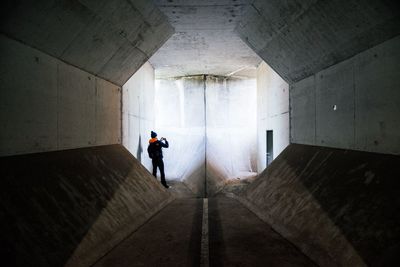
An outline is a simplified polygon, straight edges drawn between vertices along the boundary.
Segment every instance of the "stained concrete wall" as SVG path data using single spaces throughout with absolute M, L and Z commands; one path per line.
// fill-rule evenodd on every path
M 307 255 L 321 266 L 398 266 L 400 262 L 399 256 L 400 224 L 398 193 L 400 189 L 400 156 L 373 153 L 314 146 L 290 144 L 281 154 L 240 196 L 239 200 L 286 238 L 298 247 Z
M 257 169 L 259 174 L 267 167 L 266 156 L 266 130 L 273 130 L 273 158 L 276 158 L 289 144 L 289 85 L 267 64 L 263 61 L 257 68 L 257 150 Z
M 394 38 L 361 53 L 349 59 L 317 73 L 290 86 L 291 122 L 291 143 L 308 144 L 394 154 L 400 154 L 400 90 L 400 83 L 398 76 L 400 65 L 400 35 Z
M 297 0 L 277 1 L 254 0 L 248 7 L 236 29 L 240 37 L 266 62 L 289 83 L 297 82 L 326 68 L 336 64 L 400 34 L 400 11 L 398 1 L 394 0 L 372 0 L 364 1 L 350 0 L 346 1 L 338 0 L 325 1 L 311 0 L 301 1 Z
M 148 141 L 150 137 L 150 131 L 154 129 L 155 119 L 155 86 L 154 69 L 149 63 L 145 63 L 122 87 L 122 130 L 123 134 L 122 143 L 150 172 L 152 169 L 152 164 L 147 152 Z
M 66 266 L 76 267 L 83 266 L 90 266 L 172 200 L 171 194 L 157 182 L 143 166 L 120 144 L 68 150 L 3 157 L 0 158 L 0 219 L 2 248 L 0 252 L 3 266 L 41 266 L 45 267 Z
M 164 79 L 158 79 L 156 83 L 156 130 L 160 137 L 164 136 L 170 141 L 170 147 L 164 150 L 164 157 L 167 179 L 173 179 L 182 181 L 194 192 L 198 195 L 203 196 L 206 183 L 208 195 L 212 195 L 219 191 L 228 180 L 246 178 L 256 175 L 256 145 L 257 141 L 256 132 L 256 79 L 245 79 L 209 76 L 198 76 Z
M 2 55 L 0 59 L 1 86 L 0 95 L 0 121 L 1 125 L 0 138 L 0 156 L 8 155 L 56 150 L 119 143 L 121 142 L 121 103 L 121 88 L 115 85 L 74 67 L 0 34 L 0 50 Z
M 61 60 L 120 86 L 122 86 L 172 34 L 174 30 L 164 15 L 150 0 L 137 0 L 89 1 L 85 0 L 73 1 L 60 0 L 55 3 L 49 0 L 43 0 L 39 3 L 33 0 L 25 1 L 9 1 L 2 5 L 1 15 L 0 32 Z

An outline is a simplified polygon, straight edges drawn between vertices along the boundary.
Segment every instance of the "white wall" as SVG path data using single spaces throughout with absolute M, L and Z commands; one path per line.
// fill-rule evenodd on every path
M 168 79 L 160 79 L 156 81 L 156 130 L 160 137 L 165 136 L 170 142 L 170 148 L 164 150 L 167 179 L 174 179 L 182 181 L 193 191 L 200 194 L 204 189 L 205 178 L 207 175 L 207 189 L 209 194 L 214 193 L 223 186 L 226 180 L 247 177 L 256 174 L 256 79 L 243 79 L 207 76 L 194 76 Z
M 121 135 L 121 118 L 120 111 L 121 91 L 120 87 L 101 79 L 23 44 L 0 35 L 0 82 L 1 86 L 0 95 L 0 156 L 75 148 L 120 143 Z
M 152 172 L 152 164 L 147 152 L 148 141 L 150 137 L 150 132 L 154 127 L 155 110 L 154 103 L 155 100 L 154 71 L 153 67 L 147 62 L 122 86 L 122 100 L 123 104 L 122 113 L 123 123 L 122 121 L 123 133 L 123 144 L 148 170 Z
M 208 76 L 206 84 L 206 100 L 207 108 L 206 112 L 207 142 L 206 151 L 208 189 L 210 193 L 220 188 L 227 180 L 248 178 L 256 175 L 257 169 L 257 162 L 256 158 L 257 152 L 257 121 L 256 117 L 257 109 L 257 96 L 256 79 L 245 79 Z
M 270 67 L 263 61 L 262 61 L 257 69 L 257 122 L 258 144 L 257 159 L 258 173 L 261 173 L 266 167 L 266 130 L 273 130 L 273 158 L 276 158 L 289 144 L 289 85 Z
M 156 80 L 156 125 L 155 129 L 159 137 L 166 137 L 170 144 L 170 148 L 164 149 L 164 160 L 167 180 L 175 180 L 184 181 L 187 186 L 196 194 L 200 196 L 204 196 L 205 162 L 205 129 L 204 96 L 204 83 L 203 76 L 195 76 L 191 77 L 186 77 Z
M 291 117 L 291 139 L 292 143 L 306 144 L 393 154 L 400 154 L 400 82 L 399 78 L 400 60 L 400 35 L 394 38 L 361 53 L 347 60 L 328 68 L 292 85 L 290 89 Z

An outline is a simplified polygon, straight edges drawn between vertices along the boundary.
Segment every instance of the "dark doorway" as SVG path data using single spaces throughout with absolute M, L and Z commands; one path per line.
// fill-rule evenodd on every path
M 266 133 L 266 164 L 267 166 L 272 162 L 273 158 L 273 131 L 271 130 L 267 130 Z

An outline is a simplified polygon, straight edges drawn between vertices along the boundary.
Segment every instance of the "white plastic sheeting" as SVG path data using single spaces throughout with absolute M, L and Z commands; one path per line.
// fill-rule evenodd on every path
M 156 124 L 155 130 L 158 134 L 158 138 L 166 137 L 170 144 L 169 148 L 163 149 L 166 174 L 166 178 L 181 181 L 186 181 L 187 186 L 194 192 L 200 195 L 204 193 L 205 163 L 205 124 L 204 83 L 202 75 L 195 77 L 187 77 L 175 79 L 162 79 L 156 80 L 156 92 L 155 96 L 156 116 Z
M 257 151 L 257 132 L 256 79 L 243 79 L 216 77 L 208 76 L 206 82 L 206 104 L 207 108 L 206 112 L 207 138 L 206 152 L 207 166 L 207 182 L 210 195 L 223 186 L 225 181 L 229 179 L 238 179 L 245 178 L 256 175 L 257 167 L 256 161 Z
M 257 134 L 256 129 L 256 79 L 241 79 L 207 76 L 188 77 L 156 80 L 155 107 L 155 130 L 159 137 L 166 137 L 170 143 L 170 148 L 164 150 L 164 158 L 167 179 L 184 181 L 191 190 L 198 194 L 202 194 L 206 182 L 208 191 L 215 192 L 224 185 L 225 180 L 247 177 L 256 173 Z M 205 178 L 207 172 L 207 182 Z

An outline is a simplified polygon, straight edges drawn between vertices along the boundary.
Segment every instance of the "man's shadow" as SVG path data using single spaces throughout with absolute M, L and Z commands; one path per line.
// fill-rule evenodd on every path
M 138 145 L 136 155 L 137 160 L 141 162 L 141 154 L 142 156 L 143 148 L 141 142 L 141 135 L 139 135 Z

